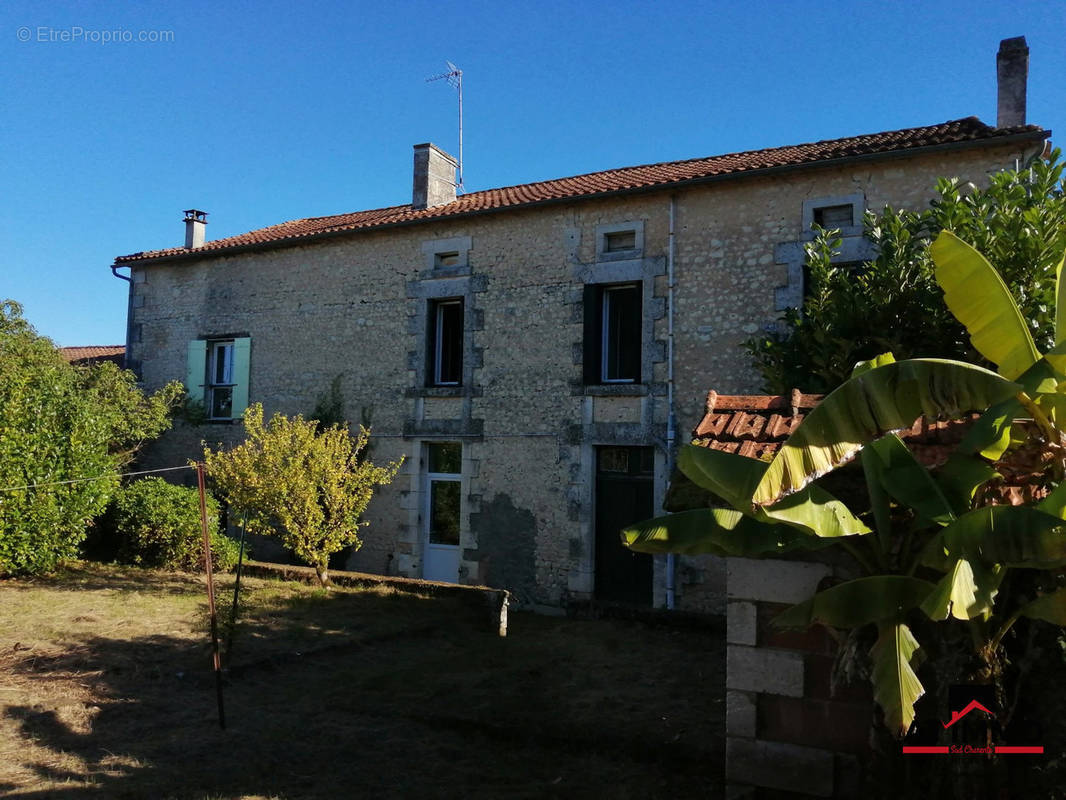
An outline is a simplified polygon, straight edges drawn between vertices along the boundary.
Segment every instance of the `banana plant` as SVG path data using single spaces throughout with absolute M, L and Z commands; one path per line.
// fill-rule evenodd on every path
M 688 478 L 726 504 L 683 512 L 639 523 L 622 530 L 622 543 L 638 552 L 767 557 L 837 546 L 851 553 L 860 576 L 823 591 L 786 610 L 774 621 L 777 626 L 805 628 L 815 623 L 845 629 L 875 626 L 878 635 L 870 652 L 874 698 L 883 711 L 886 727 L 901 737 L 914 720 L 914 704 L 925 691 L 914 670 L 920 646 L 909 623 L 923 616 L 934 622 L 960 620 L 971 627 L 982 679 L 994 679 L 1003 637 L 1022 615 L 1066 625 L 1066 588 L 1009 606 L 1000 592 L 1012 569 L 1055 569 L 1066 565 L 1066 482 L 1039 503 L 1026 506 L 992 505 L 980 489 L 999 476 L 993 465 L 1022 446 L 1038 446 L 1051 470 L 1050 481 L 1062 481 L 1066 436 L 1066 291 L 1059 261 L 1055 348 L 1041 355 L 1007 286 L 986 259 L 952 233 L 944 230 L 930 248 L 948 308 L 969 331 L 973 345 L 996 369 L 939 359 L 894 360 L 890 353 L 856 366 L 851 378 L 825 397 L 796 428 L 769 463 L 693 445 L 682 448 L 677 465 Z M 959 418 L 981 413 L 945 464 L 931 470 L 921 464 L 898 435 L 919 419 Z M 866 480 L 869 507 L 853 511 L 814 481 L 858 458 Z

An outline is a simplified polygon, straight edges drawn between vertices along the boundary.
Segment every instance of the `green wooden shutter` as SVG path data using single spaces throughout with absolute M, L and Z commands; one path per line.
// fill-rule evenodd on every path
M 232 395 L 232 417 L 236 419 L 241 418 L 249 403 L 250 345 L 251 339 L 247 337 L 234 338 L 233 357 L 233 377 L 234 385 Z
M 205 387 L 206 373 L 207 342 L 202 340 L 193 340 L 188 343 L 187 358 L 187 370 L 185 384 L 189 400 L 201 403 L 206 403 L 206 397 Z

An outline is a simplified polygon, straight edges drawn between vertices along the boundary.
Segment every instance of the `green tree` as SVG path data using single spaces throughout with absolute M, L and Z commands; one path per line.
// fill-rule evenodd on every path
M 807 248 L 808 288 L 802 309 L 786 311 L 780 331 L 753 338 L 745 344 L 768 392 L 781 394 L 797 387 L 809 392 L 828 392 L 846 380 L 855 364 L 889 351 L 899 359 L 925 357 L 950 358 L 982 363 L 980 354 L 971 347 L 964 328 L 943 305 L 928 247 L 942 229 L 951 230 L 984 254 L 1003 278 L 1026 319 L 1037 344 L 1043 352 L 1053 347 L 1054 266 L 1066 243 L 1066 198 L 1063 191 L 1063 169 L 1057 149 L 1049 160 L 1037 159 L 1021 170 L 1006 170 L 991 176 L 987 189 L 942 179 L 936 184 L 937 198 L 924 213 L 887 208 L 879 214 L 865 214 L 865 234 L 874 246 L 876 257 L 856 271 L 830 263 L 839 242 L 835 231 L 820 231 Z
M 169 412 L 183 393 L 177 382 L 146 398 L 136 385 L 135 377 L 109 363 L 87 368 L 68 365 L 51 341 L 37 334 L 23 317 L 21 307 L 10 299 L 0 304 L 0 575 L 48 571 L 61 559 L 75 557 L 91 520 L 103 510 L 119 482 L 118 474 L 143 442 L 160 434 L 170 426 Z
M 264 425 L 262 404 L 251 405 L 244 414 L 246 441 L 229 451 L 203 451 L 208 471 L 236 512 L 247 516 L 249 529 L 260 534 L 279 536 L 284 546 L 315 568 L 322 585 L 328 583 L 329 555 L 347 546 L 361 546 L 358 529 L 368 523 L 359 519 L 371 500 L 375 486 L 391 483 L 403 460 L 379 467 L 359 456 L 368 443 L 369 431 L 361 426 L 354 441 L 345 426 L 330 426 L 318 433 L 316 421 L 276 414 Z
M 1053 346 L 1042 354 L 1031 332 L 1042 330 L 1026 319 L 1001 276 L 976 250 L 946 230 L 931 247 L 936 277 L 951 313 L 968 332 L 972 346 L 999 371 L 951 360 L 917 359 L 896 362 L 889 353 L 864 364 L 805 417 L 769 463 L 692 445 L 682 450 L 678 463 L 685 475 L 729 506 L 697 509 L 631 526 L 622 533 L 624 544 L 642 552 L 708 553 L 757 557 L 836 546 L 851 554 L 860 577 L 825 590 L 779 615 L 776 625 L 801 628 L 817 623 L 841 629 L 876 629 L 869 658 L 875 698 L 892 733 L 904 735 L 914 718 L 914 704 L 925 691 L 914 670 L 920 645 L 913 628 L 931 623 L 966 624 L 974 647 L 966 679 L 999 684 L 1004 668 L 1003 639 L 1022 616 L 1066 625 L 1066 589 L 1059 588 L 1055 573 L 1066 564 L 1066 291 L 1061 252 L 1053 268 L 1052 296 L 1062 300 L 1048 309 Z M 932 471 L 921 465 L 895 432 L 910 428 L 916 418 L 958 417 L 973 410 L 985 410 L 945 464 Z M 1045 499 L 1033 505 L 992 505 L 982 491 L 998 475 L 992 464 L 1022 460 L 1037 479 L 1055 487 Z M 859 455 L 867 483 L 868 507 L 851 510 L 816 483 Z

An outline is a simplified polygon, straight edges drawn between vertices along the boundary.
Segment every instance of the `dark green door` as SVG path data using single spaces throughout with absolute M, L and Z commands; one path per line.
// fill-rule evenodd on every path
M 653 517 L 654 487 L 654 449 L 649 447 L 611 447 L 597 447 L 595 501 L 595 598 L 601 600 L 650 606 L 652 601 L 652 556 L 632 552 L 621 544 L 620 532 L 626 525 Z

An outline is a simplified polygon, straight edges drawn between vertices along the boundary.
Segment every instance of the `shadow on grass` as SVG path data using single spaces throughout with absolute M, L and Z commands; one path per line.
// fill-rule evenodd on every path
M 209 643 L 173 636 L 123 638 L 92 636 L 59 656 L 16 659 L 11 669 L 32 686 L 50 686 L 58 700 L 7 705 L 6 714 L 38 748 L 24 767 L 36 772 L 35 787 L 22 787 L 22 797 L 585 797 L 640 798 L 714 795 L 721 787 L 722 679 L 720 638 L 620 621 L 572 621 L 513 614 L 511 637 L 498 638 L 480 611 L 446 599 L 376 593 L 311 593 L 293 601 L 265 585 L 251 592 L 248 615 L 239 628 L 225 685 L 227 730 L 218 729 Z

